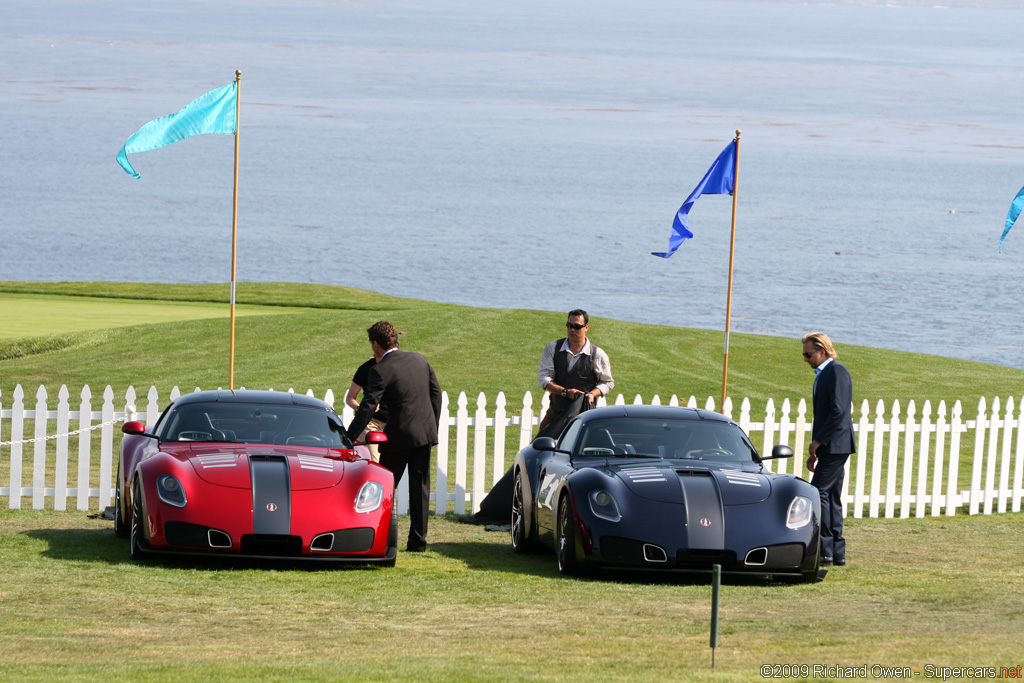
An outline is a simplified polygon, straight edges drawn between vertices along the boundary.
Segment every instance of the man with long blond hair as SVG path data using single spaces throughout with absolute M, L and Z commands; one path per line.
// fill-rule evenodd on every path
M 829 337 L 823 333 L 815 332 L 803 336 L 803 359 L 815 370 L 816 376 L 813 387 L 813 413 L 812 440 L 809 446 L 807 466 L 813 473 L 811 484 L 818 488 L 821 499 L 821 565 L 846 565 L 846 542 L 844 538 L 841 495 L 844 483 L 845 465 L 851 453 L 855 452 L 852 416 L 852 381 L 846 368 L 836 360 L 837 354 Z

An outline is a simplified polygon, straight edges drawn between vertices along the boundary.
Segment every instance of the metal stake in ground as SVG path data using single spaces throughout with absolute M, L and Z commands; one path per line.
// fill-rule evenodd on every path
M 714 668 L 715 662 L 715 649 L 718 643 L 719 608 L 719 604 L 721 573 L 721 566 L 715 563 L 712 568 L 712 609 L 710 639 L 710 646 L 712 649 L 712 668 Z

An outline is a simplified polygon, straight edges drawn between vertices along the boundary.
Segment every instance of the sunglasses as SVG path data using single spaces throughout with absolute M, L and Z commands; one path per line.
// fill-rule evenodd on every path
M 588 325 L 584 324 L 579 324 L 571 323 L 567 322 L 566 325 L 567 328 L 575 330 L 579 330 L 582 329 Z
M 803 352 L 802 354 L 805 359 L 810 358 L 818 352 L 816 351 L 814 352 Z

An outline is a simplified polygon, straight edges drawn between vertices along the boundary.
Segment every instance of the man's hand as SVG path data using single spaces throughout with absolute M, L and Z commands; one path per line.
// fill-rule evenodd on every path
M 807 460 L 807 466 L 809 471 L 815 471 L 816 465 L 817 455 L 816 453 L 818 448 L 821 444 L 816 441 L 812 441 L 809 445 L 808 450 L 809 456 Z

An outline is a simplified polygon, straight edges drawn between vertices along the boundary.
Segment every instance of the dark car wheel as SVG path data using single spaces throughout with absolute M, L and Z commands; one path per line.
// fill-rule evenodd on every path
M 392 513 L 388 537 L 387 554 L 392 555 L 391 559 L 384 562 L 380 566 L 391 567 L 395 567 L 398 548 L 398 531 L 397 508 L 394 501 L 392 503 Z
M 121 491 L 122 485 L 120 464 L 119 462 L 116 481 L 114 521 L 114 532 L 116 537 L 123 538 L 128 538 L 130 534 L 129 525 L 125 523 L 123 516 Z
M 568 493 L 561 497 L 558 510 L 556 541 L 556 551 L 558 563 L 558 569 L 561 574 L 569 576 L 577 576 L 581 574 L 581 566 L 576 556 L 575 522 Z
M 140 560 L 146 558 L 146 553 L 142 547 L 145 520 L 143 514 L 141 487 L 138 481 L 134 482 L 132 501 L 133 501 L 130 531 L 130 557 L 134 560 Z
M 535 551 L 537 543 L 525 515 L 522 474 L 518 468 L 515 475 L 511 512 L 511 541 L 514 551 L 518 553 L 525 553 Z

